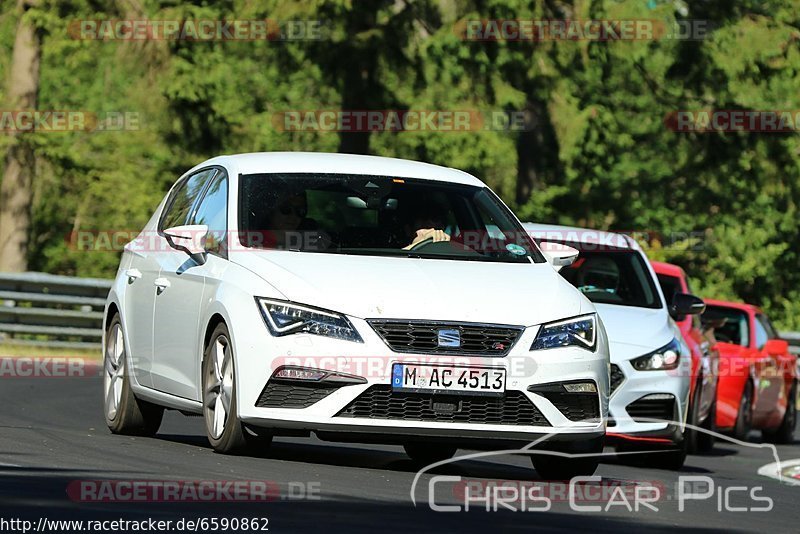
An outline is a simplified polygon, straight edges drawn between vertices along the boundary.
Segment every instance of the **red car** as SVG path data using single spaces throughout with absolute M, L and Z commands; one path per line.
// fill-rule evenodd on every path
M 690 397 L 688 409 L 687 423 L 715 432 L 715 416 L 718 381 L 718 373 L 720 354 L 715 347 L 716 341 L 710 331 L 705 330 L 698 315 L 677 316 L 673 314 L 673 318 L 680 329 L 683 338 L 689 347 L 692 355 Z M 687 276 L 683 269 L 676 265 L 659 262 L 651 262 L 657 276 L 668 306 L 671 310 L 674 295 L 680 293 L 692 293 Z M 714 435 L 688 428 L 686 435 L 688 453 L 709 452 L 714 446 Z
M 760 429 L 765 440 L 777 443 L 792 443 L 797 414 L 797 357 L 789 352 L 788 342 L 780 338 L 764 313 L 755 306 L 738 303 L 707 300 L 707 308 L 702 317 L 703 322 L 713 326 L 721 355 L 716 424 L 718 428 L 732 432 L 738 439 L 745 440 L 752 429 Z

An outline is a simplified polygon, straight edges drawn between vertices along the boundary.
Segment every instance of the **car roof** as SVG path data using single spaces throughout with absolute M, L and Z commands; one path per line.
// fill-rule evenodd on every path
M 240 174 L 289 173 L 323 173 L 368 175 L 423 179 L 485 187 L 483 182 L 470 174 L 456 169 L 421 162 L 395 158 L 362 155 L 313 152 L 259 152 L 217 156 L 198 165 L 189 172 L 211 165 L 220 165 L 234 169 Z
M 682 278 L 686 277 L 684 270 L 680 266 L 664 262 L 651 261 L 654 271 L 658 274 L 660 274 Z
M 707 306 L 715 306 L 720 307 L 731 308 L 747 312 L 756 313 L 762 313 L 761 309 L 757 306 L 745 303 L 728 301 L 708 299 L 704 299 Z
M 523 224 L 524 229 L 537 241 L 544 241 L 548 239 L 559 241 L 567 241 L 591 245 L 607 246 L 619 249 L 642 250 L 635 240 L 624 234 L 585 228 L 527 222 Z

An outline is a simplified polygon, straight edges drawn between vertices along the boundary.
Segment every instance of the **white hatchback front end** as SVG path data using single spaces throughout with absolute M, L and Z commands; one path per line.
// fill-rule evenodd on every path
M 312 432 L 325 439 L 403 444 L 414 459 L 433 460 L 451 455 L 457 447 L 504 447 L 544 438 L 545 446 L 568 452 L 601 452 L 607 419 L 609 380 L 608 338 L 593 304 L 558 275 L 556 266 L 570 260 L 542 255 L 506 206 L 479 180 L 463 172 L 420 163 L 376 157 L 326 154 L 277 153 L 224 156 L 197 165 L 176 183 L 138 238 L 126 247 L 106 311 L 106 419 L 114 432 L 153 433 L 164 407 L 204 415 L 209 439 L 216 450 L 229 453 L 251 444 L 266 444 L 274 435 L 305 435 Z M 584 458 L 534 465 L 551 476 L 592 473 L 598 461 Z
M 621 449 L 646 447 L 666 448 L 668 453 L 657 456 L 667 468 L 680 468 L 686 455 L 683 434 L 687 418 L 691 378 L 691 354 L 677 326 L 671 317 L 654 271 L 643 251 L 633 239 L 624 235 L 585 229 L 527 223 L 523 225 L 536 242 L 565 244 L 579 249 L 581 253 L 577 261 L 561 271 L 562 275 L 594 302 L 608 332 L 611 358 L 608 441 L 620 445 Z

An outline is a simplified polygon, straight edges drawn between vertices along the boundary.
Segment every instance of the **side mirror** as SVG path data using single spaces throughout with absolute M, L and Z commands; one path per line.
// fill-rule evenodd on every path
M 771 339 L 766 342 L 763 349 L 768 355 L 773 356 L 779 356 L 787 354 L 789 349 L 789 345 L 787 341 L 780 339 Z
M 204 243 L 209 230 L 207 225 L 186 225 L 173 227 L 163 230 L 163 233 L 170 246 L 176 249 L 187 253 L 193 259 L 200 264 L 204 263 L 206 258 L 206 253 Z
M 578 257 L 580 252 L 574 248 L 560 243 L 543 241 L 538 244 L 548 262 L 558 271 L 563 267 L 571 265 Z
M 706 306 L 703 300 L 693 295 L 684 293 L 675 293 L 672 304 L 669 308 L 669 312 L 672 318 L 677 321 L 681 321 L 688 315 L 695 315 L 703 313 Z

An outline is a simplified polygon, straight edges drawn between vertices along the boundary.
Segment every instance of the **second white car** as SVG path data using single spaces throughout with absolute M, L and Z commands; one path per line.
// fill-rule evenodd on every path
M 677 294 L 673 300 L 674 311 L 668 308 L 655 272 L 642 249 L 633 239 L 626 235 L 587 229 L 526 223 L 525 228 L 537 242 L 565 244 L 580 250 L 579 259 L 561 271 L 562 276 L 594 302 L 608 331 L 611 355 L 611 395 L 609 401 L 609 443 L 617 445 L 619 450 L 638 451 L 645 447 L 656 451 L 647 457 L 647 465 L 677 470 L 683 465 L 687 452 L 684 436 L 691 380 L 691 353 L 671 315 L 682 316 L 702 313 L 705 306 L 701 299 L 687 294 Z

